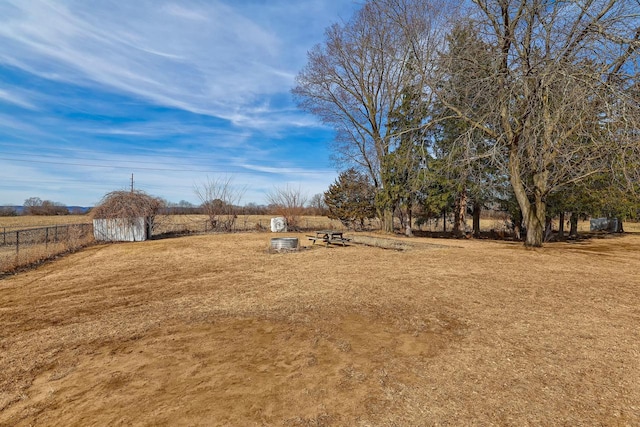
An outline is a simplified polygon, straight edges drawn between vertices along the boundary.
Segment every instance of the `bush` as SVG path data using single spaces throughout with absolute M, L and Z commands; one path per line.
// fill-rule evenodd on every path
M 0 217 L 8 217 L 17 216 L 18 214 L 17 210 L 13 207 L 7 206 L 2 206 L 4 207 L 0 207 Z

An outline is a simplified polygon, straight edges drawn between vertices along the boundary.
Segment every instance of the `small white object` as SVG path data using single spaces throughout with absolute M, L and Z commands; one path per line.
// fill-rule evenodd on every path
M 287 226 L 286 219 L 283 217 L 276 217 L 271 219 L 271 231 L 274 232 L 287 232 Z

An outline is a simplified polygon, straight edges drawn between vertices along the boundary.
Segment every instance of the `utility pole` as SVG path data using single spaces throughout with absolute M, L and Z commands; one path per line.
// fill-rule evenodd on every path
M 132 172 L 131 177 L 131 183 L 130 185 L 131 189 L 131 193 L 135 192 L 134 191 L 134 175 Z

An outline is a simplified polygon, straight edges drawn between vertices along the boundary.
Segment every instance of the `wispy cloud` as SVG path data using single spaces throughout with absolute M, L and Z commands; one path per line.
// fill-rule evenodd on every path
M 20 107 L 28 109 L 37 109 L 37 107 L 29 101 L 22 95 L 18 93 L 14 92 L 10 92 L 1 88 L 0 89 L 0 102 L 4 101 L 5 102 L 11 103 Z
M 102 0 L 87 2 L 80 0 L 5 0 L 0 3 L 0 82 L 0 150 L 19 152 L 15 145 L 27 144 L 32 152 L 111 160 L 114 164 L 129 165 L 124 159 L 156 162 L 161 166 L 169 156 L 183 173 L 138 168 L 152 186 L 168 188 L 164 183 L 173 182 L 180 190 L 166 190 L 167 197 L 173 197 L 193 186 L 198 170 L 219 170 L 236 173 L 256 188 L 254 198 L 267 186 L 283 180 L 297 180 L 315 191 L 324 187 L 334 178 L 327 170 L 327 152 L 322 148 L 331 134 L 313 118 L 294 109 L 289 94 L 295 76 L 306 61 L 306 51 L 322 39 L 324 28 L 337 20 L 348 17 L 357 5 L 353 0 L 281 0 L 236 2 L 229 0 L 134 1 Z M 10 173 L 5 167 L 2 178 L 19 186 L 19 177 L 27 176 L 45 185 L 59 181 L 70 185 L 78 180 L 101 188 L 119 182 L 123 169 L 91 171 L 75 166 L 16 163 Z M 281 163 L 284 156 L 293 166 Z M 84 202 L 96 201 L 89 194 Z
M 228 112 L 249 107 L 262 95 L 288 90 L 293 70 L 283 69 L 280 60 L 284 47 L 274 33 L 257 25 L 221 2 L 169 4 L 157 9 L 147 2 L 77 2 L 73 3 L 32 0 L 28 2 L 8 1 L 16 10 L 0 27 L 0 56 L 13 59 L 13 64 L 46 78 L 102 85 L 151 100 L 159 104 L 228 119 L 235 117 Z

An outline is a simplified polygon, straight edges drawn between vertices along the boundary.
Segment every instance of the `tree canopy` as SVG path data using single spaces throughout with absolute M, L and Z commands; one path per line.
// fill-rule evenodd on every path
M 555 195 L 587 186 L 601 187 L 605 176 L 620 195 L 629 194 L 637 200 L 640 171 L 640 101 L 638 75 L 640 44 L 640 19 L 637 0 L 572 1 L 540 0 L 473 0 L 463 16 L 451 11 L 451 3 L 434 0 L 369 0 L 347 23 L 334 25 L 327 30 L 325 42 L 311 50 L 307 66 L 299 73 L 294 93 L 301 107 L 316 115 L 336 130 L 335 155 L 341 165 L 358 168 L 367 173 L 375 188 L 377 214 L 391 231 L 393 226 L 392 215 L 400 206 L 433 199 L 438 188 L 453 192 L 457 212 L 462 215 L 467 196 L 480 204 L 496 195 L 500 183 L 507 181 L 522 216 L 528 246 L 540 246 L 550 210 L 546 207 Z
M 359 172 L 355 168 L 350 168 L 340 174 L 334 183 L 330 185 L 329 189 L 324 195 L 324 201 L 329 211 L 328 218 L 338 219 L 346 226 L 350 228 L 363 228 L 365 220 L 375 217 L 375 189 L 369 180 L 367 176 Z

